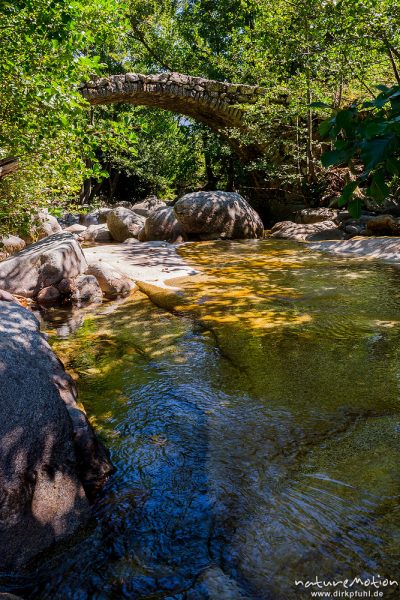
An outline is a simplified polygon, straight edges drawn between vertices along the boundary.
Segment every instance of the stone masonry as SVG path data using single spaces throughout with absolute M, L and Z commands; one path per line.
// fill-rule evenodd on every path
M 116 75 L 104 78 L 98 78 L 84 84 L 80 90 L 85 99 L 92 105 L 116 103 L 120 102 L 157 107 L 188 116 L 205 123 L 213 129 L 219 131 L 224 128 L 240 127 L 243 120 L 244 110 L 242 105 L 255 103 L 259 98 L 265 94 L 265 90 L 257 86 L 253 86 L 208 80 L 200 77 L 194 77 L 176 73 L 166 73 L 147 75 L 129 73 L 121 75 Z

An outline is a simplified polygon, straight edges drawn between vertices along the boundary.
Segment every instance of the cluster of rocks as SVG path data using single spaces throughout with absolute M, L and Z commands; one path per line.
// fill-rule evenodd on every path
M 143 242 L 162 241 L 177 243 L 189 240 L 235 239 L 258 238 L 263 237 L 264 230 L 262 221 L 254 209 L 238 193 L 217 192 L 198 192 L 185 195 L 172 206 L 152 196 L 137 204 L 123 203 L 115 207 L 102 207 L 83 215 L 65 215 L 61 221 L 64 229 L 56 219 L 43 210 L 35 219 L 31 231 L 25 239 L 10 235 L 2 239 L 3 258 L 0 262 L 0 289 L 28 298 L 35 298 L 39 304 L 46 307 L 68 303 L 78 306 L 101 301 L 103 297 L 110 298 L 127 295 L 135 286 L 134 281 L 104 261 L 87 262 L 80 244 L 91 245 L 117 242 L 129 244 Z M 32 239 L 39 240 L 31 244 Z
M 44 306 L 49 306 L 61 303 L 72 303 L 78 306 L 86 305 L 93 302 L 100 302 L 104 296 L 110 298 L 127 295 L 134 286 L 132 281 L 113 267 L 102 262 L 88 263 L 76 238 L 70 232 L 61 232 L 44 238 L 0 262 L 0 289 L 28 298 L 36 298 L 39 303 Z
M 315 209 L 303 209 L 297 213 L 295 222 L 291 221 L 284 221 L 275 224 L 270 233 L 270 237 L 301 241 L 347 240 L 357 236 L 400 236 L 400 219 L 388 214 L 377 215 L 370 212 L 364 211 L 358 219 L 353 218 L 348 211 L 342 211 L 326 208 L 317 208 Z
M 28 245 L 33 243 L 34 241 L 39 240 L 62 231 L 62 227 L 56 218 L 48 213 L 47 210 L 40 210 L 35 216 L 27 233 L 19 236 L 13 235 L 4 236 L 0 238 L 0 260 L 3 260 L 10 255 L 23 249 Z
M 215 191 L 216 192 L 198 192 L 187 194 L 181 198 L 172 206 L 154 197 L 150 197 L 139 203 L 134 204 L 124 203 L 112 208 L 100 208 L 80 217 L 79 222 L 68 226 L 65 230 L 77 236 L 80 241 L 88 243 L 106 243 L 111 241 L 122 242 L 135 240 L 142 241 L 163 241 L 177 243 L 189 240 L 230 239 L 241 239 L 263 237 L 263 225 L 259 216 L 243 197 L 236 193 Z

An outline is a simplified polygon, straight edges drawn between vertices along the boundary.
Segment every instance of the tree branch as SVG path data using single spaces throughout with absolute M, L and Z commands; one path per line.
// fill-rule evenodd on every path
M 400 76 L 393 54 L 393 49 L 386 38 L 385 37 L 384 41 L 389 58 L 391 63 L 396 80 L 399 85 L 400 85 Z
M 139 29 L 135 22 L 131 18 L 130 20 L 132 29 L 138 41 L 143 44 L 146 49 L 152 58 L 157 62 L 164 68 L 172 72 L 175 70 L 169 65 L 162 60 L 147 42 L 143 33 Z

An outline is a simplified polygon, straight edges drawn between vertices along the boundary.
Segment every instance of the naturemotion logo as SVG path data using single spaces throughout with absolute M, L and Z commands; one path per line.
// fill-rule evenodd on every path
M 378 575 L 366 578 L 356 577 L 349 579 L 334 580 L 324 579 L 317 576 L 313 579 L 309 580 L 295 580 L 295 587 L 310 591 L 310 598 L 336 598 L 340 599 L 377 598 L 384 598 L 384 591 L 399 586 L 398 581 Z

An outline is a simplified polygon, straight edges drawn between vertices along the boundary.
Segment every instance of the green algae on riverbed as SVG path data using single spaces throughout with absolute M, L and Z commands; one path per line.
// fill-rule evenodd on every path
M 295 579 L 334 578 L 380 575 L 396 579 L 400 555 L 399 482 L 400 281 L 394 268 L 315 254 L 295 244 L 267 241 L 259 242 L 217 242 L 184 245 L 179 249 L 183 257 L 202 271 L 201 276 L 181 280 L 183 295 L 172 313 L 160 309 L 138 292 L 111 312 L 88 317 L 83 327 L 66 340 L 53 340 L 53 345 L 77 379 L 81 403 L 110 447 L 117 469 L 99 506 L 95 530 L 71 550 L 55 558 L 39 582 L 40 598 L 163 598 L 184 600 L 261 599 L 287 600 L 310 597 L 294 586 Z M 397 598 L 398 590 L 385 590 L 385 598 Z

